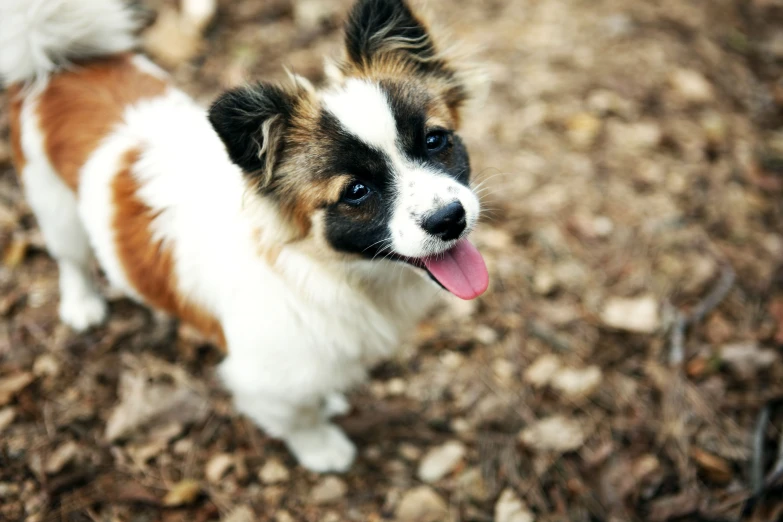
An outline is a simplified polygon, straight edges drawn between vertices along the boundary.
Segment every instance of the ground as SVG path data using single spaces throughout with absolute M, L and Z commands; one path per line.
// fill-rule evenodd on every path
M 72 333 L 57 321 L 56 272 L 22 196 L 9 160 L 7 106 L 0 113 L 0 520 L 326 521 L 421 520 L 488 521 L 773 520 L 781 516 L 783 449 L 783 270 L 783 132 L 777 131 L 783 117 L 783 3 L 779 0 L 493 0 L 430 2 L 436 20 L 471 50 L 492 81 L 487 97 L 463 126 L 487 211 L 474 239 L 487 258 L 493 282 L 486 296 L 471 303 L 447 299 L 396 358 L 376 369 L 371 382 L 351 395 L 355 409 L 340 421 L 361 449 L 357 463 L 345 476 L 320 477 L 300 469 L 283 447 L 234 414 L 213 373 L 220 354 L 184 329 L 160 321 L 121 296 L 113 295 L 108 325 L 85 334 Z M 284 66 L 317 81 L 322 75 L 321 56 L 339 52 L 341 19 L 351 0 L 224 0 L 195 58 L 182 60 L 184 38 L 149 40 L 182 88 L 206 103 L 221 89 L 249 79 L 281 79 Z M 167 0 L 148 3 L 166 18 Z

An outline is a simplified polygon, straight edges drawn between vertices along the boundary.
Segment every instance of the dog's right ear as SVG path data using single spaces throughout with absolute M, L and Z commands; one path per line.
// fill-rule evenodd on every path
M 213 127 L 223 142 L 232 161 L 243 169 L 245 173 L 256 179 L 259 188 L 266 188 L 272 180 L 276 163 L 283 146 L 283 136 L 295 109 L 297 94 L 287 91 L 280 87 L 267 84 L 257 84 L 252 86 L 233 89 L 221 95 L 213 104 L 209 110 L 209 119 Z

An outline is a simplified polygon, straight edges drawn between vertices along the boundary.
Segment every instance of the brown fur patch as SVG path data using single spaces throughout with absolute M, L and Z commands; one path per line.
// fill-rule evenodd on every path
M 44 135 L 46 152 L 52 165 L 67 185 L 75 191 L 78 186 L 79 171 L 98 145 L 122 119 L 126 107 L 142 99 L 156 97 L 163 94 L 167 86 L 166 81 L 139 70 L 133 63 L 131 53 L 87 62 L 70 71 L 64 71 L 53 76 L 39 100 L 38 109 L 41 129 Z
M 189 301 L 176 290 L 177 282 L 174 270 L 174 261 L 172 249 L 160 240 L 156 241 L 152 234 L 152 223 L 158 214 L 147 206 L 138 196 L 139 185 L 132 173 L 133 165 L 137 162 L 141 152 L 138 148 L 126 152 L 121 163 L 121 168 L 114 178 L 112 187 L 115 209 L 113 224 L 117 252 L 128 280 L 147 303 L 181 319 L 195 328 L 225 351 L 226 343 L 220 322 L 211 314 L 199 306 Z
M 17 84 L 9 87 L 7 95 L 9 102 L 10 140 L 13 161 L 18 176 L 21 178 L 26 162 L 21 143 L 21 115 L 23 100 L 21 93 L 21 86 Z

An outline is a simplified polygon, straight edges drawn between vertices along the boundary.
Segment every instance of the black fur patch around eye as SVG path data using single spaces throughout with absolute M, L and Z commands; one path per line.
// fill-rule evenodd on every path
M 420 163 L 432 166 L 434 169 L 444 171 L 464 185 L 468 185 L 471 171 L 468 153 L 462 141 L 458 135 L 454 134 L 450 136 L 451 144 L 442 152 L 432 156 L 428 151 L 426 145 L 426 108 L 430 100 L 425 92 L 420 91 L 405 83 L 389 81 L 381 81 L 380 86 L 388 98 L 396 125 L 401 148 L 407 157 Z
M 390 159 L 382 152 L 372 147 L 343 128 L 337 118 L 331 113 L 323 111 L 319 123 L 319 135 L 327 144 L 325 156 L 321 159 L 320 176 L 347 175 L 366 183 L 373 193 L 359 206 L 352 206 L 340 201 L 329 204 L 325 209 L 325 235 L 328 242 L 338 251 L 358 254 L 369 258 L 380 256 L 389 236 L 388 224 L 392 215 L 393 193 L 393 173 Z

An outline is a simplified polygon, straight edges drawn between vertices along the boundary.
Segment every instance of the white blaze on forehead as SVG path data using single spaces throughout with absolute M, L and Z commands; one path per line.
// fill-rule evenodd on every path
M 338 118 L 344 128 L 367 144 L 385 151 L 395 156 L 396 148 L 397 132 L 396 125 L 387 96 L 377 84 L 358 79 L 349 79 L 342 87 L 324 93 L 322 100 L 326 109 Z

